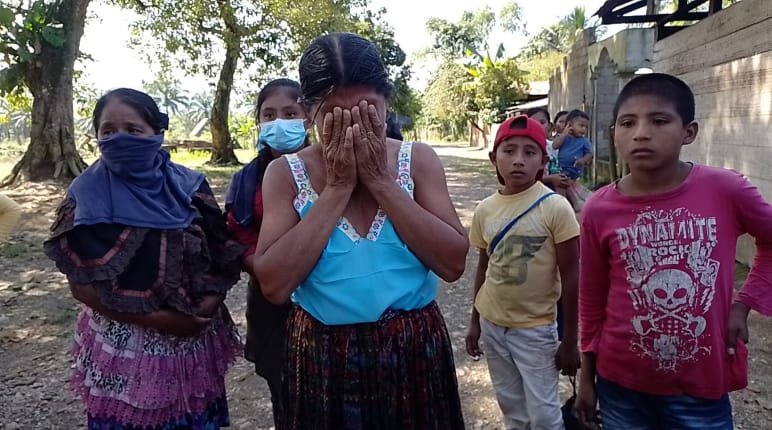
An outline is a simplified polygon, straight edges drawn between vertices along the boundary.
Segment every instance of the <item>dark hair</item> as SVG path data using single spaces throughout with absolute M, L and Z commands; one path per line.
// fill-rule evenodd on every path
M 526 115 L 530 118 L 539 113 L 543 113 L 545 115 L 548 122 L 551 122 L 551 118 L 549 113 L 547 109 L 542 107 L 533 107 L 535 108 L 531 108 L 526 111 Z
M 93 126 L 96 133 L 98 133 L 99 123 L 103 111 L 105 107 L 110 101 L 115 100 L 127 105 L 137 112 L 148 125 L 153 129 L 156 134 L 160 134 L 169 127 L 169 117 L 164 113 L 160 112 L 159 108 L 154 99 L 147 94 L 143 92 L 127 88 L 119 88 L 110 91 L 102 96 L 97 102 L 94 109 L 92 117 Z
M 387 118 L 386 125 L 386 136 L 389 138 L 398 140 L 403 141 L 403 136 L 401 132 L 401 128 L 398 119 L 394 114 L 390 114 Z
M 286 89 L 291 91 L 291 97 L 297 98 L 301 98 L 301 88 L 299 83 L 291 79 L 282 78 L 269 81 L 260 91 L 258 95 L 255 110 L 255 116 L 259 121 L 260 110 L 266 99 L 267 99 L 281 89 Z
M 657 97 L 672 104 L 682 120 L 684 125 L 690 123 L 695 119 L 695 101 L 693 92 L 685 82 L 674 76 L 661 73 L 652 73 L 637 76 L 626 84 L 620 93 L 615 104 L 613 111 L 613 120 L 616 121 L 621 105 L 634 96 L 647 95 Z
M 554 120 L 556 123 L 559 119 L 561 117 L 568 114 L 568 111 L 562 110 L 555 114 L 554 119 Z
M 566 122 L 569 122 L 575 120 L 573 119 L 582 118 L 587 119 L 589 122 L 590 118 L 589 115 L 586 113 L 580 110 L 576 109 L 574 109 L 567 114 Z
M 309 106 L 321 102 L 332 90 L 349 85 L 362 85 L 373 87 L 376 92 L 387 98 L 391 97 L 393 87 L 390 81 L 389 76 L 378 49 L 372 42 L 358 35 L 351 33 L 331 33 L 315 39 L 305 50 L 300 60 L 299 71 L 303 103 Z

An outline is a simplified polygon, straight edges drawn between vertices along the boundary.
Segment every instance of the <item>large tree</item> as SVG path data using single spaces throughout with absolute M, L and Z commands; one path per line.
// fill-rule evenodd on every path
M 19 179 L 36 181 L 49 179 L 70 180 L 82 172 L 86 165 L 76 150 L 73 127 L 73 86 L 74 64 L 79 52 L 80 41 L 84 28 L 89 0 L 42 0 L 22 1 L 13 6 L 5 2 L 0 5 L 0 54 L 3 60 L 0 70 L 0 93 L 7 94 L 22 91 L 25 86 L 33 96 L 31 119 L 30 143 L 24 155 L 2 184 L 7 185 Z
M 133 8 L 140 13 L 140 20 L 132 25 L 139 36 L 135 43 L 149 46 L 149 62 L 170 64 L 192 74 L 202 73 L 217 80 L 214 99 L 209 117 L 213 148 L 210 163 L 219 165 L 238 164 L 228 126 L 231 93 L 237 68 L 247 68 L 258 61 L 267 67 L 277 64 L 280 52 L 276 44 L 281 35 L 280 30 L 268 12 L 266 3 L 246 0 L 178 0 L 173 2 L 165 0 L 117 0 L 120 5 Z
M 402 56 L 397 63 L 401 66 L 404 61 L 404 54 L 393 41 L 393 33 L 377 21 L 383 12 L 369 12 L 365 0 L 318 1 L 314 0 L 214 0 L 179 0 L 172 2 L 164 0 L 118 0 L 122 5 L 136 9 L 142 17 L 133 27 L 140 36 L 135 42 L 143 46 L 156 41 L 149 51 L 153 61 L 167 61 L 189 73 L 202 73 L 217 81 L 213 106 L 209 119 L 213 143 L 211 164 L 228 164 L 237 162 L 233 149 L 234 145 L 228 127 L 229 108 L 236 72 L 257 73 L 264 77 L 285 72 L 288 65 L 296 62 L 303 50 L 313 39 L 326 32 L 367 30 L 382 42 L 380 46 L 389 65 L 389 55 L 395 52 L 394 45 Z

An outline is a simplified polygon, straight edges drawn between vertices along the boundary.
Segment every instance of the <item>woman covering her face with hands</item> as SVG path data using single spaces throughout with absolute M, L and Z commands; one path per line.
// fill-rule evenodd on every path
M 284 407 L 277 427 L 281 429 L 345 428 L 455 429 L 464 427 L 450 342 L 436 299 L 438 276 L 449 282 L 458 279 L 464 271 L 468 240 L 448 195 L 442 162 L 428 145 L 399 142 L 385 137 L 386 108 L 392 88 L 377 49 L 371 42 L 351 33 L 334 33 L 318 38 L 307 48 L 299 64 L 303 103 L 316 123 L 321 142 L 269 165 L 264 180 L 263 195 L 265 211 L 256 252 L 251 262 L 266 298 L 274 303 L 293 302 L 287 328 L 287 342 L 283 373 Z

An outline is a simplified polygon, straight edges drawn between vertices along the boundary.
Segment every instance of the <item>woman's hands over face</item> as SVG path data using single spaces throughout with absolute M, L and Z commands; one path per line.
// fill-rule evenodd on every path
M 336 107 L 324 115 L 321 140 L 323 155 L 327 173 L 327 186 L 355 186 L 359 181 L 367 186 L 388 179 L 387 154 L 385 139 L 385 121 L 381 120 L 375 106 L 370 104 L 366 101 L 362 101 L 351 109 Z
M 358 180 L 368 186 L 382 180 L 388 180 L 387 157 L 387 152 L 385 140 L 385 122 L 380 119 L 375 107 L 366 101 L 361 101 L 352 111 L 354 150 L 356 158 Z
M 353 188 L 357 181 L 357 174 L 352 124 L 352 116 L 350 110 L 345 110 L 335 106 L 332 111 L 324 115 L 321 142 L 323 156 L 326 168 L 327 180 L 327 186 L 335 187 L 340 186 Z

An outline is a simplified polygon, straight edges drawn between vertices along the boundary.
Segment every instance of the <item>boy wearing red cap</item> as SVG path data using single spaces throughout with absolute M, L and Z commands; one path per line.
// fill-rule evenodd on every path
M 574 376 L 579 365 L 579 352 L 577 346 L 578 245 L 579 227 L 573 210 L 567 200 L 553 192 L 539 181 L 547 161 L 546 136 L 543 128 L 538 122 L 524 115 L 506 120 L 498 130 L 490 157 L 502 188 L 477 206 L 470 231 L 470 244 L 479 248 L 479 260 L 475 278 L 472 316 L 466 339 L 466 351 L 475 358 L 485 354 L 492 382 L 508 429 L 563 429 L 558 392 L 559 371 Z M 563 343 L 559 343 L 556 325 L 557 302 L 561 295 L 565 323 Z M 481 336 L 483 341 L 481 350 L 479 343 Z

